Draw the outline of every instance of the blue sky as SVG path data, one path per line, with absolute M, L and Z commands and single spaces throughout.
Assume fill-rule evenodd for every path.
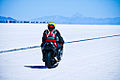
M 12 17 L 16 19 L 23 20 L 23 19 L 25 20 L 29 19 L 36 18 L 43 16 L 59 15 L 68 17 L 73 15 L 77 13 L 78 13 L 84 16 L 91 17 L 101 18 L 112 17 L 120 17 L 120 0 L 0 0 L 0 16 L 4 16 L 8 17 L 8 16 Z

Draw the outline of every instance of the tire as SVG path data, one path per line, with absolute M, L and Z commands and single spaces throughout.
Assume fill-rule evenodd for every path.
M 46 57 L 45 66 L 49 68 L 52 68 L 52 64 L 51 57 L 51 52 L 47 52 L 49 53 L 46 53 Z

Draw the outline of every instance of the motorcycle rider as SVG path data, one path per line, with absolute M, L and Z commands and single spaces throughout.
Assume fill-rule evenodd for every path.
M 56 28 L 55 30 L 55 23 L 53 22 L 49 22 L 48 25 L 48 29 L 45 30 L 43 34 L 42 40 L 41 49 L 43 49 L 42 48 L 47 41 L 52 41 L 55 46 L 57 49 L 57 53 L 55 59 L 58 63 L 61 59 L 61 58 L 63 51 L 63 47 L 64 41 L 60 33 Z M 44 53 L 46 53 L 42 50 L 43 56 L 43 63 L 45 61 L 45 57 Z M 54 42 L 55 40 L 55 44 Z

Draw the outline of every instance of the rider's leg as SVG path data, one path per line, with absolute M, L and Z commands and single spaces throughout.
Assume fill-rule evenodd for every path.
M 44 63 L 45 61 L 45 51 L 42 50 L 42 57 L 43 55 L 42 59 Z
M 58 63 L 60 61 L 63 53 L 63 46 L 62 46 L 58 43 L 57 55 Z

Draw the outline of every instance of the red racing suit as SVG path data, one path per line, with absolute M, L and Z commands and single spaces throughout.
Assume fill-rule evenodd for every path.
M 42 40 L 42 44 L 43 44 L 48 41 L 54 42 L 53 43 L 57 48 L 60 43 L 61 47 L 63 47 L 64 41 L 62 37 L 61 36 L 59 31 L 55 29 L 51 30 L 53 31 L 47 30 L 45 30 L 43 34 Z M 42 46 L 42 45 L 41 44 L 41 46 Z

